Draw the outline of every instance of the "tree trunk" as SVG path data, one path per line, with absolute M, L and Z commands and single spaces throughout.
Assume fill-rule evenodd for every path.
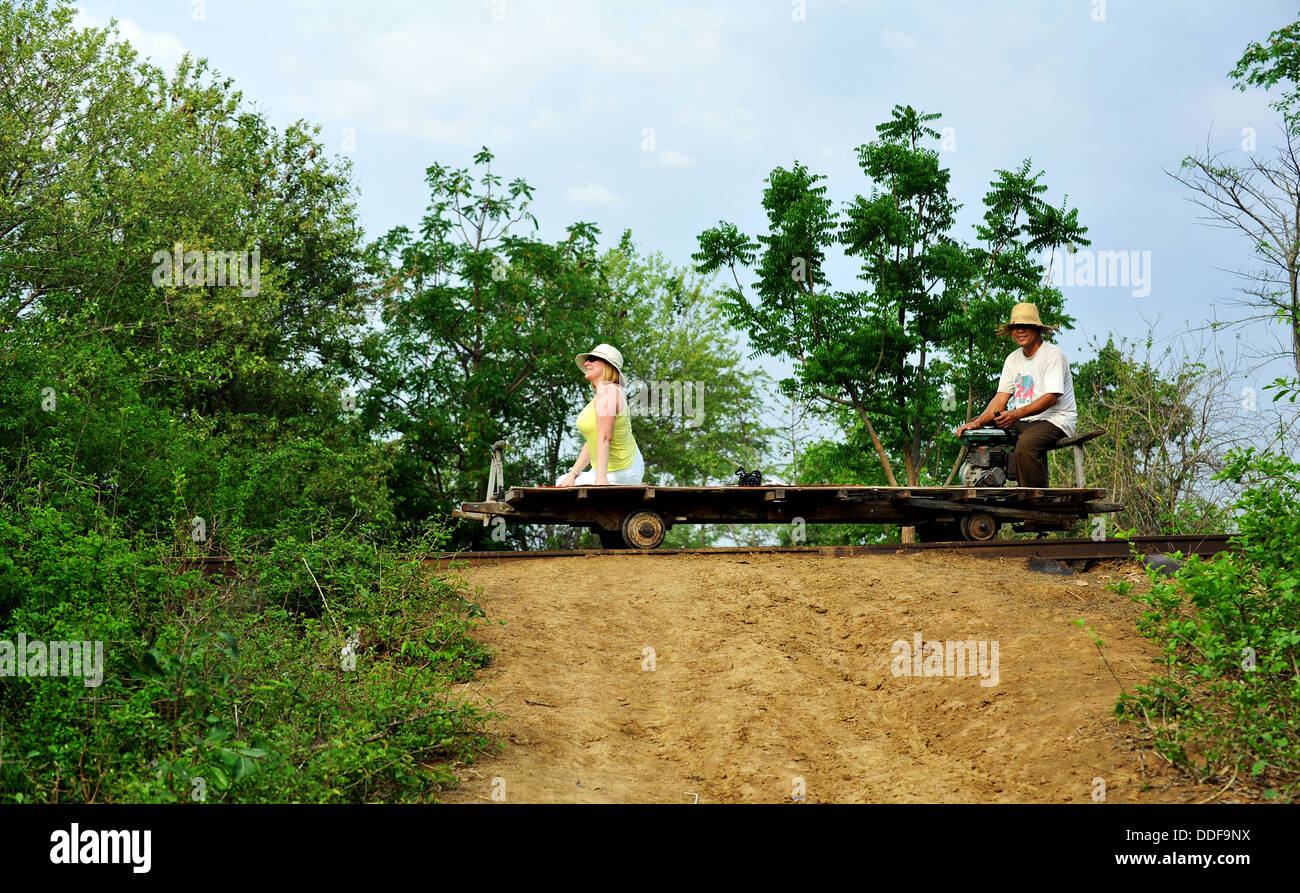
M 892 487 L 898 486 L 891 464 L 885 452 L 874 427 L 861 405 L 855 407 L 861 420 L 866 428 L 886 475 L 888 485 Z
M 916 486 L 919 481 L 918 468 L 913 456 L 909 453 L 905 456 L 906 476 L 908 486 Z M 903 543 L 914 543 L 916 540 L 916 531 L 914 526 L 902 526 L 899 540 Z
M 1291 311 L 1290 320 L 1293 343 L 1293 359 L 1298 378 L 1300 375 L 1300 290 L 1297 279 L 1299 272 L 1294 264 L 1290 269 Z

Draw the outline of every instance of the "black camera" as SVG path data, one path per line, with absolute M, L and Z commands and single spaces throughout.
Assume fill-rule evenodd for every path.
M 760 470 L 755 470 L 751 472 L 747 472 L 742 468 L 737 470 L 736 474 L 739 479 L 739 486 L 762 486 L 762 476 Z

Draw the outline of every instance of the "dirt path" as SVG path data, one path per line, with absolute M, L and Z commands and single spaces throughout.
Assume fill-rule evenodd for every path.
M 839 558 L 769 555 L 628 557 L 615 555 L 505 562 L 464 570 L 491 621 L 480 636 L 499 652 L 496 662 L 460 694 L 492 704 L 507 749 L 462 771 L 462 786 L 444 795 L 444 802 L 485 802 L 495 789 L 510 802 L 693 802 L 788 802 L 802 790 L 808 802 L 1091 802 L 1096 778 L 1104 779 L 1107 802 L 1185 800 L 1213 792 L 1176 784 L 1148 751 L 1144 763 L 1110 715 L 1121 683 L 1130 687 L 1151 677 L 1155 647 L 1134 632 L 1135 606 L 1103 586 L 1114 577 L 1142 579 L 1129 567 L 1060 578 L 1029 572 L 1022 561 L 928 554 Z M 982 676 L 895 676 L 896 639 L 911 645 L 917 632 L 926 640 L 988 642 Z M 1081 617 L 1104 639 L 1109 671 L 1087 631 L 1070 622 Z M 992 662 L 993 642 L 999 647 L 995 685 Z

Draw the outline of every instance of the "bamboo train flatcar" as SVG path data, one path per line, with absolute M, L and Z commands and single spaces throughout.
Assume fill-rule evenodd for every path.
M 914 526 L 921 541 L 991 541 L 1006 523 L 1019 532 L 1066 531 L 1087 516 L 1115 512 L 1123 506 L 1106 501 L 1106 491 L 1083 486 L 1083 444 L 1105 432 L 1099 431 L 1060 440 L 1053 447 L 1074 450 L 1076 486 L 1067 488 L 1026 488 L 1008 485 L 1006 456 L 1010 449 L 999 429 L 978 429 L 962 435 L 961 485 L 932 487 L 814 486 L 775 485 L 680 487 L 635 486 L 505 487 L 502 478 L 504 442 L 495 443 L 486 501 L 463 504 L 452 517 L 489 522 L 498 517 L 508 523 L 568 525 L 592 529 L 606 548 L 653 549 L 661 544 L 668 529 L 677 524 L 756 523 L 876 523 Z

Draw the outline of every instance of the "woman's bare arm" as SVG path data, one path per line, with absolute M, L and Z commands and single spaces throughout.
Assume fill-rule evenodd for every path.
M 586 469 L 590 462 L 590 452 L 586 443 L 584 442 L 577 461 L 574 466 L 562 481 L 559 486 L 569 486 L 572 484 L 563 482 L 569 477 L 575 477 L 580 472 Z
M 595 463 L 597 484 L 608 483 L 607 472 L 615 420 L 619 405 L 620 392 L 616 387 L 607 386 L 598 394 L 596 403 L 597 421 L 597 454 Z

